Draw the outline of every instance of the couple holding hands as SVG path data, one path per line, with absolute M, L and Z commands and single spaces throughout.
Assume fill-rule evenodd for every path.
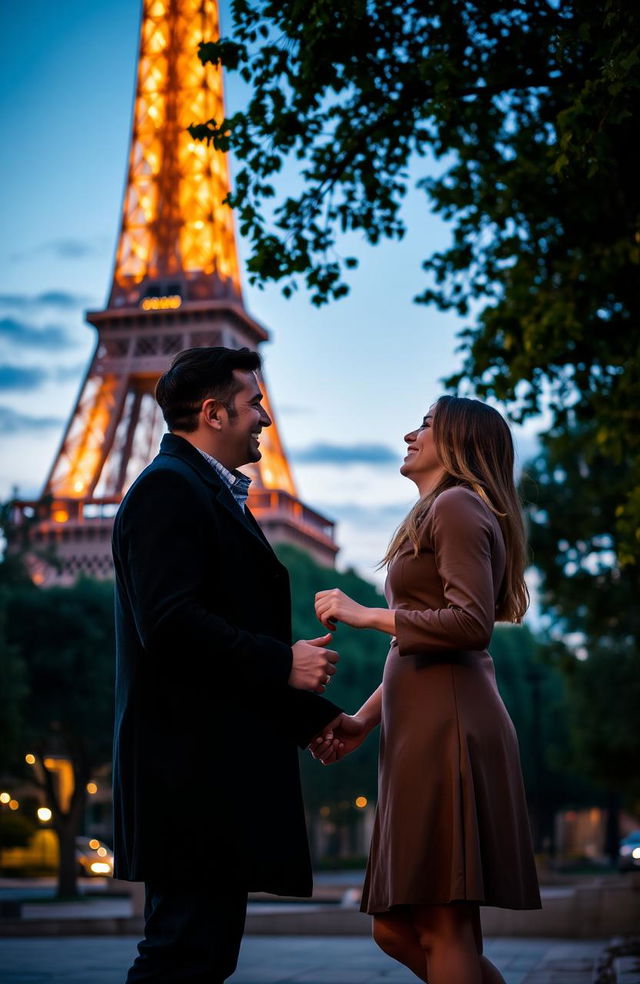
M 250 482 L 237 468 L 260 459 L 260 431 L 270 425 L 258 380 L 260 358 L 254 351 L 211 347 L 182 351 L 159 381 L 155 394 L 168 426 L 159 454 L 128 491 L 115 520 L 113 546 L 116 581 L 117 668 L 114 756 L 115 876 L 146 883 L 145 936 L 126 982 L 222 984 L 235 970 L 244 926 L 248 891 L 310 896 L 312 881 L 298 766 L 298 746 L 330 766 L 355 749 L 380 725 L 380 770 L 378 804 L 361 907 L 373 916 L 373 936 L 380 947 L 428 984 L 498 984 L 504 978 L 482 954 L 480 905 L 537 909 L 540 903 L 515 731 L 498 692 L 488 647 L 495 620 L 519 622 L 527 607 L 524 528 L 513 478 L 513 448 L 509 428 L 496 410 L 476 400 L 442 396 L 406 436 L 407 453 L 400 471 L 417 485 L 418 500 L 396 532 L 385 555 L 387 608 L 365 608 L 335 588 L 316 595 L 316 614 L 329 634 L 292 644 L 289 578 L 245 504 Z M 354 715 L 347 714 L 324 696 L 339 657 L 330 648 L 331 634 L 339 623 L 386 632 L 391 642 L 380 686 Z

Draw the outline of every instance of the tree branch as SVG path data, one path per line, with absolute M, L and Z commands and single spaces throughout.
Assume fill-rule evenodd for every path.
M 333 186 L 357 156 L 367 142 L 380 130 L 384 134 L 390 122 L 407 112 L 435 99 L 444 100 L 461 100 L 471 96 L 486 97 L 517 90 L 547 88 L 562 84 L 566 86 L 566 77 L 553 78 L 547 77 L 543 80 L 511 82 L 492 85 L 462 87 L 444 96 L 434 91 L 434 86 L 430 86 L 430 94 L 421 93 L 421 98 L 394 102 L 388 111 L 382 114 L 363 129 L 357 132 L 355 142 L 342 158 L 338 159 L 335 165 L 326 177 L 320 181 L 316 198 L 318 202 L 324 197 L 328 188 Z

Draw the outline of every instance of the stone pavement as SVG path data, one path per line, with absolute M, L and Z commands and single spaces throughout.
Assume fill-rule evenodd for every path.
M 370 939 L 359 937 L 254 937 L 245 938 L 238 968 L 231 980 L 232 984 L 410 984 L 417 979 L 407 970 L 383 954 Z M 131 937 L 102 937 L 3 939 L 0 943 L 0 983 L 5 984 L 122 984 L 126 970 L 134 955 L 137 940 Z M 490 939 L 486 941 L 486 955 L 500 968 L 508 984 L 592 984 L 593 967 L 605 944 L 601 941 L 572 941 L 536 939 Z

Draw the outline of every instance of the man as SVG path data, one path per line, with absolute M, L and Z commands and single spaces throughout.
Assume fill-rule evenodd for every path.
M 116 578 L 117 667 L 114 759 L 115 877 L 146 882 L 145 937 L 126 981 L 218 983 L 234 973 L 243 930 L 248 890 L 291 895 L 311 895 L 311 875 L 298 769 L 297 745 L 304 747 L 342 713 L 321 695 L 334 672 L 338 654 L 326 648 L 332 635 L 291 645 L 289 578 L 245 504 L 250 480 L 236 470 L 243 464 L 260 460 L 260 430 L 271 425 L 256 376 L 261 362 L 256 352 L 215 347 L 182 351 L 159 381 L 155 394 L 169 428 L 158 455 L 126 494 L 115 521 L 113 547 Z

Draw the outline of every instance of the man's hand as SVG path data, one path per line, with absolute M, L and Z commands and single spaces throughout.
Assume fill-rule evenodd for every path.
M 322 637 L 310 640 L 300 640 L 292 646 L 293 657 L 292 668 L 288 681 L 289 685 L 297 689 L 314 691 L 319 694 L 323 693 L 336 671 L 336 664 L 339 658 L 337 652 L 325 648 L 332 638 L 331 633 Z
M 326 727 L 322 734 L 316 737 L 308 746 L 313 757 L 321 761 L 325 765 L 334 763 L 359 747 L 367 736 L 370 730 L 366 725 L 357 715 L 351 716 L 343 713 Z

